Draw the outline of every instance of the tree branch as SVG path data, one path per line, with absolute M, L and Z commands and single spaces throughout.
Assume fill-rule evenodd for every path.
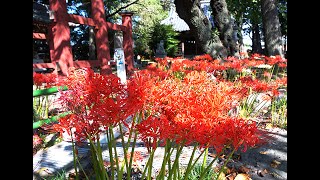
M 126 5 L 121 7 L 114 12 L 110 14 L 108 14 L 107 13 L 106 18 L 111 17 L 118 13 L 122 10 L 125 9 L 130 6 L 134 4 L 138 4 L 136 3 L 140 0 L 136 0 L 128 4 L 126 4 Z

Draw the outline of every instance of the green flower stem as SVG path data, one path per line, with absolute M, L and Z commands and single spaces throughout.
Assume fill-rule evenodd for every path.
M 216 178 L 216 180 L 218 180 L 219 177 L 221 173 L 224 169 L 227 164 L 230 160 L 236 149 L 235 147 L 233 150 L 229 155 L 226 161 L 220 169 L 218 174 Z
M 203 155 L 204 151 L 202 151 L 198 157 L 196 159 L 192 165 L 190 169 L 190 171 L 194 168 L 201 156 Z
M 108 144 L 108 148 L 110 159 L 110 165 L 111 175 L 111 179 L 114 179 L 114 163 L 112 151 L 112 146 L 113 142 L 112 144 L 111 133 L 113 133 L 109 131 L 111 131 L 110 128 L 110 126 L 107 130 L 107 131 L 106 135 L 107 133 Z
M 177 179 L 181 179 L 180 169 L 179 162 L 177 165 L 177 172 L 178 176 Z
M 98 180 L 102 179 L 100 177 L 100 173 L 101 175 L 99 168 L 100 170 L 99 165 L 97 159 L 98 159 L 97 156 L 97 152 L 95 150 L 94 143 L 91 138 L 89 134 L 86 133 L 87 138 L 89 141 L 91 156 L 92 161 L 93 165 L 94 172 L 96 176 L 96 179 Z
M 148 171 L 148 175 L 147 180 L 151 180 L 152 168 L 153 161 L 154 155 L 156 148 L 155 148 L 151 150 L 150 155 L 146 164 L 143 172 L 141 180 L 142 179 L 146 178 L 145 177 L 146 172 Z
M 274 69 L 273 70 L 275 75 L 277 75 L 279 72 L 279 68 L 278 64 L 274 64 Z
M 174 163 L 171 170 L 169 167 L 169 175 L 168 179 L 172 179 L 171 178 L 173 174 L 173 179 L 177 179 L 177 171 L 179 171 L 179 158 L 180 156 L 185 143 L 185 141 L 182 141 L 181 143 L 177 145 L 176 151 L 176 155 Z M 169 161 L 170 163 L 170 158 Z
M 102 155 L 102 151 L 100 142 L 99 138 L 100 140 L 100 135 L 97 133 L 96 137 L 97 136 L 96 140 L 97 138 L 96 142 L 97 140 L 97 149 L 100 167 L 102 172 L 102 178 L 103 180 L 106 179 L 107 175 L 108 176 L 106 172 L 106 169 L 104 167 L 104 163 Z
M 190 158 L 188 163 L 187 168 L 184 174 L 184 179 L 182 180 L 187 180 L 187 178 L 191 170 L 191 166 L 195 153 L 198 146 L 199 145 L 194 145 L 194 147 Z
M 130 159 L 127 171 L 127 178 L 129 179 L 131 176 L 131 171 L 133 159 L 134 153 L 134 151 L 136 144 L 138 133 L 138 131 L 134 128 L 135 124 L 135 122 L 136 120 L 138 124 L 139 122 L 140 124 L 142 116 L 142 112 L 139 112 L 138 117 L 137 115 L 133 115 L 135 116 L 133 117 L 131 126 L 130 130 L 129 137 L 127 145 L 127 150 L 126 148 L 127 152 L 130 145 L 132 133 L 134 133 L 133 141 L 130 157 Z
M 47 96 L 45 96 L 46 101 L 45 102 L 45 113 L 44 117 L 47 118 L 50 116 L 48 115 L 49 109 L 49 97 Z
M 39 115 L 42 110 L 44 101 L 44 98 L 40 98 L 39 101 L 39 105 L 37 111 L 37 112 Z
M 209 147 L 205 148 L 204 152 L 205 150 L 205 152 L 203 160 L 202 167 L 201 169 L 204 169 L 206 165 L 207 161 L 208 152 L 208 148 Z
M 121 138 L 122 146 L 124 154 L 124 157 L 125 165 L 128 172 L 129 165 L 128 164 L 127 155 L 127 151 L 126 147 L 127 145 L 124 140 L 124 133 L 122 129 L 122 124 L 119 124 L 119 129 L 121 136 L 120 134 Z M 127 143 L 131 143 L 130 142 L 129 138 Z M 121 171 L 123 171 L 123 167 L 124 167 L 123 165 Z M 131 129 L 130 130 L 131 132 Z
M 73 134 L 71 128 L 70 129 L 71 139 L 73 154 L 73 162 L 76 176 L 76 180 L 79 180 L 79 174 L 78 173 L 76 159 L 77 161 L 76 151 L 74 143 L 73 135 L 71 134 Z
M 274 97 L 274 100 L 271 106 L 271 124 L 274 125 L 275 125 L 275 119 L 276 121 L 275 116 L 275 115 L 277 111 L 277 107 L 276 103 L 277 103 L 276 99 Z
M 160 172 L 159 173 L 159 177 L 158 175 L 156 179 L 159 180 L 160 180 L 164 179 L 165 173 L 165 166 L 167 163 L 169 159 L 170 161 L 170 157 L 173 151 L 173 148 L 171 148 L 172 145 L 170 140 L 168 138 L 166 141 L 164 156 Z
M 147 180 L 151 180 L 152 170 L 153 161 L 154 155 L 156 148 L 155 149 L 151 151 L 151 154 L 148 160 L 148 162 L 150 158 L 150 163 L 148 169 L 148 175 Z
M 93 167 L 96 177 L 98 180 L 100 179 L 99 170 L 99 165 L 97 161 L 97 153 L 95 151 L 93 145 L 94 147 L 93 141 L 92 143 L 91 139 L 89 139 L 90 141 L 90 148 L 92 159 Z
M 124 157 L 126 166 L 127 174 L 127 179 L 130 179 L 131 173 L 130 169 L 128 168 L 130 167 L 129 164 L 127 157 L 128 150 L 131 142 L 131 137 L 133 132 L 132 128 L 129 131 L 129 135 L 127 143 L 125 143 L 123 133 L 124 135 L 121 124 L 119 125 L 121 136 L 122 144 L 124 153 Z M 133 127 L 134 123 L 134 119 L 131 126 L 132 127 Z
M 227 146 L 228 148 L 228 145 L 224 147 L 221 151 L 221 152 L 216 155 L 216 156 L 210 163 L 206 168 L 201 174 L 199 178 L 199 180 L 202 180 L 207 172 L 209 171 L 212 165 L 225 150 Z
M 168 169 L 168 178 L 166 179 L 171 179 L 172 175 L 173 170 L 172 172 L 171 168 L 172 170 L 171 161 L 171 156 L 170 156 L 167 162 L 168 164 L 167 163 Z M 174 148 L 171 149 L 174 150 Z
M 134 118 L 135 120 L 136 114 L 133 118 L 131 125 L 131 128 L 129 132 L 128 141 L 125 147 L 126 151 L 128 151 L 130 144 L 133 133 L 133 128 L 135 123 Z
M 135 146 L 137 138 L 137 136 L 138 134 L 136 129 L 132 130 L 134 131 L 134 135 L 133 144 L 131 150 L 130 159 L 128 173 L 128 177 L 131 173 L 131 171 L 133 159 Z
M 39 113 L 38 115 L 35 109 L 35 107 L 33 107 L 33 123 L 37 123 L 35 122 L 39 121 L 40 118 Z
M 254 93 L 252 99 L 253 99 L 250 103 L 249 100 L 249 96 L 244 100 L 241 106 L 241 110 L 243 111 L 242 116 L 247 117 L 249 117 L 252 112 L 253 112 L 254 108 L 254 104 L 256 99 L 258 95 L 258 93 Z M 250 87 L 249 91 L 249 95 L 252 94 L 252 90 Z
M 118 177 L 121 177 L 118 179 L 122 179 L 122 173 L 120 172 L 119 163 L 117 152 L 116 142 L 114 137 L 113 128 L 114 127 L 110 126 L 110 130 L 111 134 L 110 134 L 111 136 L 111 140 L 113 145 L 112 145 L 114 149 L 114 155 L 116 162 L 116 170 L 118 173 Z
M 97 148 L 95 145 L 95 143 L 94 143 L 88 133 L 87 136 L 90 142 L 90 145 L 93 157 L 93 161 L 95 166 L 96 177 L 98 180 L 102 180 L 109 179 L 107 175 L 106 170 L 105 170 L 103 161 L 101 147 L 99 139 L 99 135 L 97 133 Z
M 77 157 L 77 162 L 79 166 L 79 167 L 84 174 L 86 178 L 86 180 L 89 180 L 88 176 L 86 174 L 78 158 Z

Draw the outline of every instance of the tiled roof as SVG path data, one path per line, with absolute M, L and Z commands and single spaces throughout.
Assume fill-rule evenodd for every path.
M 186 31 L 190 30 L 190 29 L 188 25 L 184 20 L 179 17 L 176 11 L 175 5 L 172 3 L 171 2 L 170 7 L 169 16 L 165 19 L 160 22 L 161 24 L 168 25 L 172 25 L 174 30 L 177 31 L 181 32 L 182 31 Z

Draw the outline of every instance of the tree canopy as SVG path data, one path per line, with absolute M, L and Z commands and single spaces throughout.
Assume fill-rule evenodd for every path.
M 221 58 L 235 54 L 240 51 L 239 46 L 243 45 L 242 39 L 244 35 L 249 35 L 252 40 L 252 50 L 255 52 L 262 52 L 261 42 L 265 42 L 265 33 L 268 32 L 267 27 L 273 25 L 263 18 L 261 0 L 211 0 L 209 10 L 214 20 L 214 24 L 210 23 L 203 11 L 200 0 L 191 1 L 189 0 L 174 0 L 177 10 L 177 12 L 182 19 L 186 21 L 190 28 L 190 31 L 196 38 L 197 43 L 201 46 L 205 53 L 209 54 L 215 58 Z M 135 54 L 148 55 L 152 55 L 157 40 L 160 34 L 159 27 L 159 22 L 167 17 L 169 9 L 170 0 L 123 0 L 121 1 L 115 0 L 104 1 L 106 13 L 106 21 L 114 23 L 121 21 L 121 18 L 118 13 L 122 10 L 128 10 L 133 12 L 133 34 Z M 77 25 L 71 28 L 71 32 L 73 48 L 73 52 L 77 58 L 87 58 L 91 55 L 87 51 L 94 51 L 94 47 L 90 46 L 95 42 L 90 37 L 90 26 Z M 287 0 L 266 0 L 275 3 L 277 12 L 277 16 L 280 29 L 280 38 L 287 37 Z M 68 0 L 67 4 L 69 13 L 78 14 L 86 17 L 90 17 L 91 11 L 91 0 Z M 162 38 L 175 39 L 175 35 L 166 36 L 162 33 Z M 37 0 L 38 3 L 49 4 L 49 0 Z M 166 48 L 171 47 L 171 45 L 166 45 Z M 112 30 L 109 35 L 112 36 Z M 170 32 L 170 29 L 165 32 Z

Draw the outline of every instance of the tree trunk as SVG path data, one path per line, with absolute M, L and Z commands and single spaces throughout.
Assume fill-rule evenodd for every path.
M 213 58 L 222 59 L 228 56 L 228 54 L 227 50 L 222 43 L 218 36 L 213 35 L 212 31 L 212 27 L 211 24 L 203 12 L 200 8 L 200 5 L 199 0 L 175 0 L 176 10 L 179 15 L 179 17 L 183 19 L 188 25 L 190 27 L 191 35 L 192 33 L 195 37 L 197 43 L 205 53 L 210 54 Z
M 282 38 L 279 19 L 278 17 L 278 13 L 276 5 L 276 0 L 261 0 L 261 7 L 262 13 L 263 27 L 266 55 L 268 56 L 281 55 L 279 56 L 284 57 L 283 51 L 282 48 Z
M 237 40 L 232 36 L 237 32 L 234 32 L 234 22 L 231 18 L 228 11 L 226 0 L 210 0 L 210 5 L 212 9 L 212 13 L 214 17 L 214 22 L 220 34 L 220 39 L 225 47 L 226 47 L 230 56 L 234 56 L 235 54 L 239 52 L 239 48 L 237 44 Z
M 252 26 L 252 52 L 255 53 L 262 54 L 262 47 L 261 43 L 260 30 L 259 25 L 257 23 L 253 23 Z

